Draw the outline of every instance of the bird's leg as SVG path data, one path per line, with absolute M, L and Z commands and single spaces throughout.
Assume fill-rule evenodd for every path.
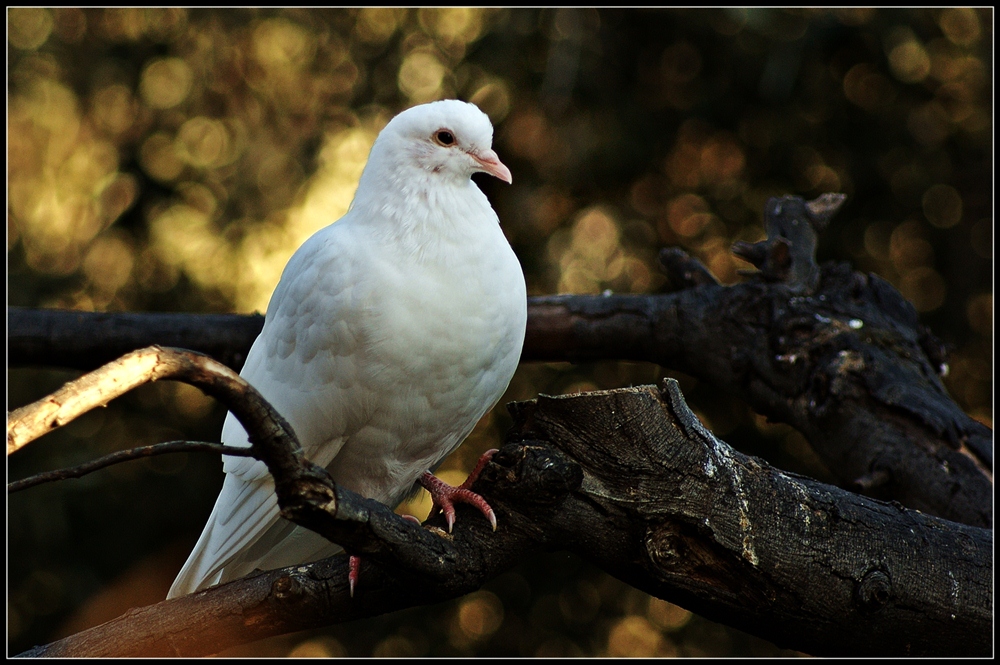
M 423 473 L 418 482 L 430 493 L 434 504 L 430 516 L 434 515 L 439 510 L 444 511 L 449 533 L 451 532 L 455 519 L 454 502 L 462 502 L 470 504 L 478 508 L 490 522 L 494 531 L 497 527 L 497 521 L 493 510 L 483 498 L 469 489 L 497 450 L 491 449 L 482 455 L 473 471 L 462 485 L 455 487 L 449 485 L 427 471 Z
M 350 555 L 349 560 L 349 583 L 350 595 L 353 599 L 355 587 L 359 579 L 360 563 L 361 560 L 359 556 Z M 419 519 L 412 515 L 402 515 L 403 518 L 416 524 L 419 526 L 421 523 Z
M 498 449 L 492 449 L 485 452 L 479 459 L 475 468 L 464 482 L 459 487 L 453 487 L 436 477 L 428 471 L 424 472 L 418 481 L 431 495 L 434 505 L 429 516 L 434 516 L 439 509 L 444 512 L 450 534 L 455 520 L 454 502 L 468 503 L 478 508 L 490 522 L 494 531 L 497 527 L 497 521 L 493 510 L 483 498 L 469 489 L 478 478 L 483 469 Z M 349 582 L 350 596 L 354 597 L 354 590 L 359 579 L 360 557 L 351 554 L 349 558 Z M 404 519 L 420 524 L 420 520 L 412 515 L 403 515 Z

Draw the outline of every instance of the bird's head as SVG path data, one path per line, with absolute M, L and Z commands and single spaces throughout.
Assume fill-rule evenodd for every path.
M 395 116 L 380 133 L 372 152 L 372 160 L 382 149 L 388 154 L 400 155 L 418 168 L 446 179 L 467 180 L 475 172 L 485 172 L 508 183 L 512 182 L 511 173 L 492 149 L 493 128 L 488 116 L 473 104 L 455 100 L 442 100 L 412 107 Z

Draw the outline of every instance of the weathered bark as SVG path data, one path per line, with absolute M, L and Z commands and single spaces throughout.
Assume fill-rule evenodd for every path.
M 38 656 L 126 656 L 203 655 L 264 637 L 363 617 L 463 595 L 539 549 L 574 551 L 637 588 L 784 646 L 819 655 L 990 655 L 992 647 L 992 533 L 871 499 L 778 470 L 735 451 L 709 434 L 685 405 L 674 381 L 661 391 L 651 386 L 533 400 L 512 406 L 516 423 L 507 442 L 474 485 L 498 512 L 499 528 L 495 534 L 471 507 L 463 506 L 453 535 L 443 536 L 441 515 L 429 522 L 439 528 L 423 532 L 372 501 L 359 525 L 383 522 L 386 528 L 371 528 L 356 542 L 367 553 L 355 599 L 347 597 L 346 557 L 259 574 L 189 596 L 134 610 L 113 621 L 24 654 Z M 295 499 L 305 510 L 325 511 L 321 492 Z

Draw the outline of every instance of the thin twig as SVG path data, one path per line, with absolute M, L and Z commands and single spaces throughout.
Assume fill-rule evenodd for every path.
M 7 487 L 8 494 L 49 482 L 66 479 L 78 478 L 111 465 L 131 460 L 171 453 L 188 452 L 209 452 L 242 457 L 253 456 L 252 449 L 207 442 L 173 441 L 118 451 L 73 467 L 44 472 L 9 483 Z

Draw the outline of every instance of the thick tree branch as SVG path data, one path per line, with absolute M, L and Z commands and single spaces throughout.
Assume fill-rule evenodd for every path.
M 961 412 L 938 378 L 945 365 L 943 347 L 918 321 L 914 308 L 881 277 L 853 273 L 846 264 L 815 266 L 815 224 L 824 225 L 835 208 L 835 198 L 806 203 L 796 196 L 770 200 L 767 211 L 769 240 L 738 251 L 763 269 L 748 281 L 727 288 L 698 277 L 706 271 L 679 250 L 665 251 L 660 260 L 682 290 L 669 296 L 622 296 L 615 298 L 546 297 L 534 300 L 525 356 L 530 359 L 596 360 L 613 358 L 651 361 L 692 374 L 740 397 L 770 419 L 788 423 L 803 433 L 841 483 L 880 498 L 891 498 L 926 512 L 977 526 L 992 526 L 992 430 Z M 542 349 L 540 357 L 528 349 Z
M 522 360 L 541 361 L 637 360 L 681 370 L 737 395 L 771 420 L 786 422 L 802 432 L 843 486 L 971 525 L 992 526 L 993 431 L 964 414 L 946 392 L 938 376 L 946 365 L 943 347 L 918 321 L 915 310 L 892 286 L 877 276 L 855 273 L 845 264 L 815 265 L 816 238 L 843 202 L 843 196 L 830 194 L 807 203 L 797 196 L 770 200 L 765 212 L 768 240 L 752 245 L 742 243 L 733 249 L 761 269 L 743 283 L 722 287 L 701 263 L 677 249 L 662 250 L 661 262 L 680 292 L 645 296 L 554 296 L 529 298 L 528 326 Z M 154 340 L 219 354 L 239 365 L 262 324 L 262 317 L 87 313 L 9 309 L 10 364 L 48 364 L 90 368 L 92 360 Z
M 215 369 L 198 386 L 223 400 L 252 434 L 254 454 L 271 468 L 284 515 L 367 557 L 358 599 L 347 601 L 345 558 L 275 571 L 132 612 L 115 621 L 34 651 L 38 655 L 194 655 L 273 635 L 463 595 L 538 549 L 568 549 L 641 589 L 783 645 L 817 654 L 988 655 L 992 615 L 992 534 L 865 498 L 780 471 L 731 450 L 702 429 L 671 384 L 663 394 L 649 388 L 540 399 L 514 408 L 518 428 L 476 485 L 497 511 L 501 529 L 494 535 L 479 518 L 460 519 L 454 536 L 445 536 L 439 516 L 429 531 L 414 527 L 382 505 L 336 488 L 325 471 L 303 461 L 293 435 L 277 414 L 246 406 L 260 397 Z M 761 269 L 740 285 L 722 287 L 700 263 L 678 250 L 664 250 L 660 261 L 681 291 L 659 296 L 559 296 L 531 299 L 524 360 L 645 360 L 683 370 L 740 395 L 759 411 L 800 429 L 845 485 L 973 525 L 992 525 L 992 432 L 960 412 L 937 378 L 945 359 L 941 346 L 917 321 L 914 309 L 885 282 L 838 265 L 815 265 L 815 237 L 843 200 L 833 195 L 807 203 L 792 196 L 768 202 L 767 241 L 734 249 Z M 35 363 L 46 343 L 24 326 L 38 315 L 54 339 L 80 331 L 82 313 L 9 310 L 11 364 Z M 62 422 L 80 404 L 60 397 L 17 417 L 7 448 Z M 157 319 L 157 339 L 182 340 L 194 316 Z M 227 358 L 237 366 L 260 326 L 247 318 L 244 345 Z M 127 321 L 128 344 L 136 344 L 134 317 Z
M 34 309 L 10 307 L 8 311 L 8 367 L 36 366 L 59 367 L 89 371 L 142 347 L 153 345 L 191 349 L 208 355 L 237 371 L 241 369 L 247 353 L 263 327 L 263 315 L 162 313 L 144 312 L 84 312 L 72 310 Z
M 346 557 L 259 574 L 186 597 L 135 610 L 113 621 L 24 654 L 39 656 L 113 656 L 203 655 L 268 636 L 349 620 L 463 595 L 539 549 L 573 551 L 638 588 L 785 646 L 821 655 L 988 655 L 992 648 L 992 533 L 874 500 L 775 469 L 760 460 L 736 452 L 707 432 L 685 405 L 675 382 L 667 381 L 663 392 L 651 386 L 546 398 L 512 406 L 516 424 L 509 441 L 494 457 L 475 486 L 498 512 L 500 527 L 496 533 L 466 505 L 451 537 L 444 534 L 442 517 L 430 521 L 433 530 L 402 529 L 396 544 L 373 545 L 384 554 L 425 547 L 409 537 L 424 535 L 452 549 L 433 580 L 417 570 L 397 567 L 391 555 L 377 557 L 382 566 L 366 558 L 356 598 L 347 596 Z M 394 536 L 373 530 L 367 535 L 375 542 Z

